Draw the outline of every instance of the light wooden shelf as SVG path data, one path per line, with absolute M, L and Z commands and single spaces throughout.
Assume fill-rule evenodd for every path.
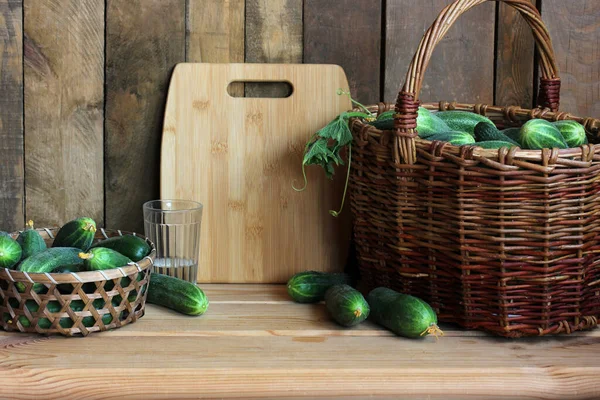
M 417 340 L 398 338 L 368 321 L 353 329 L 342 329 L 329 320 L 323 304 L 303 305 L 290 302 L 282 285 L 202 285 L 211 302 L 207 313 L 200 317 L 185 317 L 169 310 L 149 305 L 145 316 L 137 322 L 123 328 L 82 338 L 47 337 L 0 332 L 0 398 L 22 399 L 47 398 L 173 399 L 178 398 L 333 398 L 438 399 L 600 399 L 600 329 L 567 336 L 513 340 L 493 337 L 482 333 L 444 326 L 447 335 L 437 341 L 433 337 Z

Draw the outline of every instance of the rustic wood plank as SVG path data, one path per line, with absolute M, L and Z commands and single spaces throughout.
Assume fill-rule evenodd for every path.
M 246 0 L 246 19 L 245 26 L 246 30 L 245 61 L 251 63 L 302 63 L 302 33 L 303 29 L 302 0 Z M 278 83 L 266 84 L 247 83 L 245 87 L 245 93 L 247 97 L 286 97 L 291 93 L 286 85 Z
M 100 226 L 104 223 L 103 143 L 104 91 L 104 2 L 96 0 L 24 0 L 24 105 L 26 133 L 25 137 L 26 217 L 35 220 L 38 226 L 56 226 L 76 217 L 87 216 L 95 219 Z
M 24 220 L 24 175 L 23 144 L 23 78 L 22 49 L 23 45 L 22 8 L 22 0 L 0 0 L 0 147 L 0 211 L 0 230 L 11 231 L 23 228 Z
M 382 4 L 381 0 L 344 0 L 340 1 L 318 0 L 306 0 L 304 10 L 304 63 L 329 63 L 341 65 L 344 69 L 348 78 L 352 95 L 361 102 L 367 104 L 377 103 L 380 99 L 381 26 Z M 411 14 L 417 7 L 413 3 L 411 7 Z
M 188 0 L 187 12 L 186 53 L 188 62 L 231 63 L 239 63 L 244 62 L 244 46 L 245 0 Z M 244 96 L 244 84 L 233 84 L 230 89 L 231 95 Z
M 284 398 L 299 390 L 308 397 L 385 396 L 400 395 L 404 398 L 421 398 L 427 395 L 439 398 L 463 398 L 574 399 L 597 398 L 600 394 L 600 368 L 593 358 L 600 349 L 600 341 L 581 338 L 570 340 L 547 340 L 527 344 L 504 340 L 477 340 L 466 338 L 447 338 L 443 341 L 404 340 L 393 337 L 368 338 L 350 337 L 309 338 L 305 337 L 250 337 L 240 338 L 216 337 L 197 339 L 187 336 L 120 337 L 118 341 L 105 335 L 94 335 L 82 340 L 59 338 L 4 346 L 0 345 L 0 366 L 4 379 L 0 391 L 2 397 L 18 398 L 94 397 L 105 397 L 107 393 L 116 393 L 112 398 L 123 397 L 135 399 L 197 397 L 261 397 Z
M 534 67 L 534 51 L 535 43 L 531 30 L 521 15 L 511 7 L 500 2 L 498 12 L 498 27 L 496 73 L 496 93 L 495 104 L 503 106 L 512 105 L 518 105 L 524 108 L 529 108 L 533 107 Z M 535 0 L 528 1 L 535 5 Z
M 199 284 L 201 288 L 210 299 L 211 303 L 217 302 L 222 303 L 278 303 L 288 303 L 293 301 L 287 293 L 287 289 L 285 285 L 269 284 Z
M 108 0 L 107 5 L 107 52 L 106 87 L 107 92 L 106 107 L 107 112 L 106 127 L 106 222 L 109 227 L 143 232 L 142 206 L 144 202 L 159 197 L 160 144 L 166 95 L 172 70 L 175 64 L 185 60 L 185 0 Z
M 495 4 L 491 2 L 476 7 L 463 15 L 451 29 L 446 37 L 438 46 L 434 52 L 427 70 L 420 98 L 423 102 L 444 100 L 492 104 L 494 87 L 494 50 Z M 423 35 L 443 8 L 454 0 L 433 0 L 419 3 L 417 8 L 413 0 L 389 0 L 387 4 L 385 54 L 385 84 L 384 99 L 393 102 L 405 80 L 407 69 Z
M 600 113 L 600 3 L 596 0 L 578 0 L 574 1 L 544 0 L 542 4 L 542 16 L 549 29 L 554 45 L 560 75 L 562 83 L 560 109 L 579 116 L 599 117 Z

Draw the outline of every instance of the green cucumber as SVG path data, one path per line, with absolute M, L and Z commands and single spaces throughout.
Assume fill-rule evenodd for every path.
M 91 271 L 104 270 L 117 268 L 126 266 L 133 261 L 129 258 L 114 250 L 108 248 L 98 247 L 97 248 L 93 248 L 87 253 L 80 253 L 79 256 L 83 261 L 85 269 Z
M 53 247 L 33 255 L 25 260 L 20 264 L 18 269 L 23 272 L 34 273 L 48 273 L 59 267 L 66 265 L 72 265 L 82 263 L 79 257 L 80 249 L 68 247 Z
M 511 128 L 507 128 L 500 131 L 501 133 L 509 138 L 520 146 L 521 146 L 520 139 L 520 128 L 513 127 Z
M 448 130 L 463 132 L 467 133 L 474 137 L 475 135 L 474 131 L 477 124 L 481 122 L 494 123 L 489 118 L 472 112 L 462 111 L 444 111 L 434 114 L 439 118 L 451 129 Z
M 431 306 L 424 301 L 416 297 L 399 293 L 387 288 L 379 287 L 371 291 L 366 298 L 371 308 L 371 316 L 376 323 L 388 329 L 398 335 L 411 338 L 415 338 L 429 334 L 443 334 L 437 325 L 437 316 Z
M 370 309 L 368 304 L 360 292 L 348 285 L 343 284 L 330 287 L 325 294 L 325 301 L 326 307 L 333 319 L 342 326 L 349 327 L 357 325 L 366 319 L 370 313 Z
M 478 146 L 485 149 L 499 149 L 503 147 L 511 148 L 512 147 L 520 147 L 511 141 L 510 142 L 499 140 L 487 140 L 489 141 L 485 141 L 477 142 L 476 145 Z
M 70 265 L 77 264 L 81 262 L 79 258 L 80 249 L 74 248 L 69 248 L 53 247 L 33 255 L 24 260 L 19 264 L 18 269 L 19 271 L 31 273 L 49 273 L 58 268 L 65 265 Z M 36 293 L 39 293 L 45 289 L 44 284 L 35 283 L 32 287 Z M 16 285 L 17 289 L 22 293 L 25 289 L 25 284 L 21 282 L 17 282 Z
M 45 241 L 42 237 L 39 232 L 34 229 L 33 221 L 29 219 L 26 229 L 22 232 L 21 232 L 17 238 L 17 242 L 21 245 L 22 249 L 22 259 L 25 259 L 35 254 L 48 249 Z
M 491 123 L 485 122 L 479 122 L 475 127 L 474 133 L 476 138 L 477 142 L 496 141 L 508 142 L 515 146 L 519 146 L 519 143 L 513 140 L 499 131 L 495 125 Z
M 584 126 L 576 121 L 570 120 L 563 120 L 552 123 L 559 131 L 563 137 L 565 141 L 569 147 L 578 147 L 584 144 L 587 144 L 588 142 Z
M 456 146 L 460 146 L 467 145 L 475 143 L 475 140 L 473 136 L 467 133 L 456 131 L 451 132 L 442 132 L 424 136 L 422 138 L 426 140 L 433 141 L 444 141 Z
M 148 289 L 147 300 L 149 303 L 169 308 L 186 315 L 201 315 L 205 313 L 209 305 L 209 301 L 202 290 L 194 284 L 180 279 L 161 274 L 152 273 L 150 277 L 150 281 Z
M 69 222 L 62 227 L 60 229 L 55 238 L 52 247 L 73 247 L 78 248 L 85 252 L 89 249 L 94 239 L 96 228 L 96 224 L 94 220 L 90 218 L 85 217 L 83 218 L 79 218 Z
M 563 149 L 568 148 L 568 146 L 559 130 L 551 123 L 542 119 L 531 119 L 521 127 L 520 136 L 520 143 L 527 149 L 535 149 L 554 148 Z
M 102 247 L 105 248 L 109 248 L 118 252 L 135 262 L 139 261 L 149 254 L 151 249 L 148 243 L 143 239 L 137 236 L 131 235 L 124 235 L 110 238 L 102 241 L 92 246 L 92 248 Z
M 21 260 L 22 256 L 22 249 L 18 242 L 10 236 L 0 236 L 0 268 L 12 268 Z
M 419 107 L 417 121 L 417 131 L 419 136 L 423 138 L 427 135 L 442 132 L 447 132 L 452 131 L 444 121 L 437 117 L 436 113 L 433 113 L 423 107 Z M 393 116 L 395 112 L 393 111 L 388 111 L 378 116 L 376 121 L 369 122 L 370 124 L 381 130 L 394 130 L 394 125 Z
M 326 292 L 331 286 L 338 284 L 350 284 L 350 277 L 344 273 L 328 273 L 316 271 L 306 271 L 298 273 L 291 277 L 287 284 L 287 292 L 296 302 L 303 303 L 314 303 L 323 300 Z
M 8 233 L 4 231 L 0 231 L 0 237 L 5 236 L 11 237 L 12 236 Z

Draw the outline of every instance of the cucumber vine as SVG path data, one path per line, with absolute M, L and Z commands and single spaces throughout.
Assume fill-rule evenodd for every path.
M 350 118 L 362 118 L 368 121 L 374 121 L 376 116 L 363 105 L 351 98 L 350 92 L 339 89 L 337 91 L 337 95 L 347 95 L 351 101 L 365 112 L 355 111 L 350 111 L 342 113 L 333 120 L 327 125 L 315 133 L 306 144 L 304 151 L 304 155 L 302 165 L 302 171 L 304 182 L 304 186 L 298 189 L 292 184 L 293 189 L 299 192 L 305 190 L 308 183 L 305 168 L 308 165 L 317 165 L 323 168 L 327 177 L 332 180 L 335 172 L 335 166 L 344 165 L 344 161 L 339 153 L 344 147 L 348 147 L 348 167 L 344 191 L 341 204 L 339 211 L 331 210 L 329 211 L 332 216 L 337 217 L 342 212 L 349 182 L 352 154 L 352 134 L 349 127 L 349 122 Z

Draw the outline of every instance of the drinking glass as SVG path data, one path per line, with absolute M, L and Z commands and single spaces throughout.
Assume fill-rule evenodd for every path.
M 197 279 L 202 215 L 203 205 L 197 202 L 186 200 L 155 200 L 144 203 L 143 207 L 145 234 L 155 245 L 157 253 L 153 271 L 195 283 Z

